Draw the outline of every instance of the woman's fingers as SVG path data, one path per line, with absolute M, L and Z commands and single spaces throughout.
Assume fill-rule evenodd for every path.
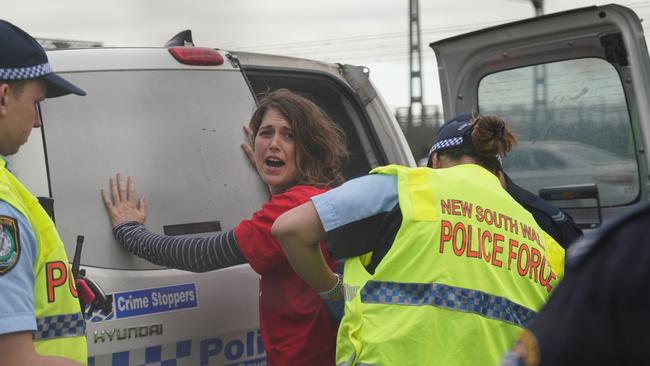
M 141 197 L 139 201 L 139 209 L 140 211 L 144 216 L 146 219 L 146 202 L 144 198 L 145 197 Z
M 117 175 L 117 183 L 120 201 L 124 201 L 128 199 L 127 194 L 126 185 L 124 179 L 124 178 L 119 172 Z
M 130 201 L 135 202 L 136 198 L 135 187 L 135 182 L 133 177 L 129 176 L 128 175 L 127 182 L 127 200 Z
M 113 204 L 109 197 L 107 192 L 103 189 L 101 189 L 101 194 L 103 202 L 106 208 L 109 212 L 113 209 Z
M 107 191 L 102 188 L 101 193 L 102 199 L 107 210 L 113 226 L 114 227 L 125 221 L 136 221 L 142 223 L 146 220 L 146 208 L 144 198 L 137 199 L 135 189 L 135 179 L 130 176 L 125 180 L 123 174 L 117 173 L 115 179 L 111 178 L 109 181 L 112 200 Z
M 248 125 L 244 125 L 244 127 L 243 127 L 246 134 L 248 136 L 249 142 L 250 143 L 252 144 L 253 142 L 253 133 L 251 129 Z
M 114 179 L 110 177 L 109 182 L 109 183 L 111 191 L 112 202 L 113 204 L 117 204 L 120 200 L 119 201 L 119 196 L 117 188 L 117 185 Z
M 249 126 L 245 125 L 243 127 L 244 131 L 247 136 L 248 140 L 248 142 L 240 145 L 242 149 L 245 153 L 250 163 L 255 167 L 255 160 L 254 153 L 252 145 L 253 141 L 252 131 Z
M 241 144 L 241 148 L 243 149 L 245 153 L 247 158 L 251 164 L 255 167 L 255 162 L 254 153 L 250 145 L 246 144 Z

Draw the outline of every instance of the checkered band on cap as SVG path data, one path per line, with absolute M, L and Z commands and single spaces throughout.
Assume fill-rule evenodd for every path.
M 429 152 L 429 155 L 434 152 L 439 150 L 457 146 L 459 146 L 463 144 L 464 138 L 462 137 L 455 137 L 448 139 L 442 140 L 434 144 L 431 148 Z
M 28 67 L 16 68 L 0 68 L 0 80 L 21 80 L 38 78 L 48 74 L 52 73 L 52 69 L 49 63 L 44 63 L 42 64 Z
M 85 334 L 85 323 L 83 315 L 79 312 L 74 314 L 59 315 L 37 318 L 37 329 L 33 334 L 33 341 L 41 340 L 65 337 L 84 336 Z
M 432 306 L 452 310 L 471 313 L 523 327 L 531 320 L 536 312 L 502 297 L 489 294 L 476 290 L 468 289 L 433 283 L 402 283 L 369 281 L 360 292 L 362 303 L 420 306 Z

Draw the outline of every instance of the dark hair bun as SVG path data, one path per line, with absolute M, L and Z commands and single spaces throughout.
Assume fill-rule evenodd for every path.
M 492 157 L 496 155 L 506 156 L 517 143 L 516 137 L 508 127 L 505 121 L 499 117 L 491 115 L 480 115 L 472 118 L 472 134 L 471 132 L 472 143 L 478 155 L 486 157 Z

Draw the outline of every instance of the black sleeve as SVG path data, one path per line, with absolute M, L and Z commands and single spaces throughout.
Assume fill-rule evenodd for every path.
M 568 219 L 559 224 L 560 232 L 560 241 L 557 240 L 565 249 L 573 243 L 583 236 L 583 232 L 581 228 L 577 225 L 571 216 L 565 213 Z
M 546 212 L 540 210 L 533 206 L 529 206 L 523 205 L 533 216 L 538 225 L 565 249 L 566 249 L 573 243 L 583 235 L 582 231 L 569 215 L 557 208 L 557 215 L 562 217 L 558 220 L 556 220 Z
M 195 272 L 204 272 L 246 263 L 245 259 L 240 250 L 234 234 L 234 229 L 211 237 L 203 238 L 158 235 L 147 230 L 144 225 L 131 221 L 119 225 L 113 229 L 114 235 L 123 247 L 135 255 L 158 265 Z
M 647 228 L 650 223 L 650 213 L 618 224 L 616 228 L 596 241 L 581 261 L 575 264 L 568 262 L 565 277 L 542 310 L 529 326 L 538 343 L 542 365 L 633 365 L 650 364 L 650 319 L 647 315 L 650 308 L 650 293 L 647 289 L 650 282 L 650 232 Z M 582 241 L 575 249 L 581 247 Z
M 338 243 L 339 244 L 329 247 L 332 256 L 336 259 L 356 257 L 372 251 L 371 261 L 366 269 L 372 273 L 391 247 L 394 240 L 401 226 L 402 216 L 399 205 L 396 205 L 391 211 L 383 212 L 367 218 L 347 224 L 328 232 L 326 242 Z
M 516 184 L 506 174 L 507 188 L 508 193 L 520 204 L 528 211 L 532 214 L 538 225 L 565 249 L 583 235 L 582 231 L 574 221 L 572 217 L 549 202 L 544 200 L 535 194 L 524 189 Z

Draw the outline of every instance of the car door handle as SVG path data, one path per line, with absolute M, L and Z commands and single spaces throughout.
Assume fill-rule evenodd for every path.
M 164 234 L 170 236 L 186 235 L 204 233 L 221 231 L 220 221 L 216 220 L 215 221 L 197 222 L 181 224 L 165 225 L 163 227 Z

